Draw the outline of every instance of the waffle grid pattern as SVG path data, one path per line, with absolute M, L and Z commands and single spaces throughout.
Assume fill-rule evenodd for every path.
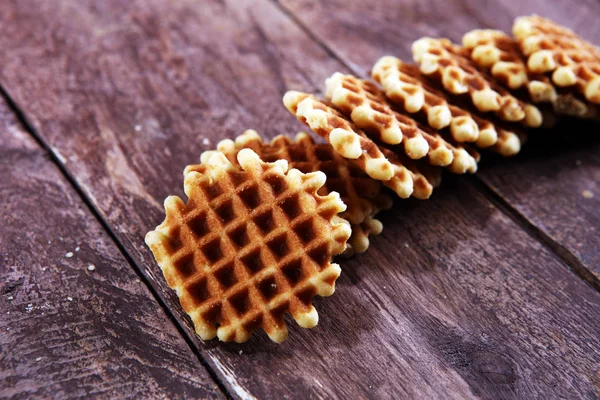
M 383 56 L 375 65 L 372 72 L 373 78 L 381 84 L 386 95 L 390 100 L 396 102 L 401 107 L 406 104 L 405 95 L 396 89 L 400 84 L 412 88 L 411 93 L 422 92 L 424 100 L 422 110 L 427 114 L 424 118 L 432 129 L 442 129 L 448 127 L 453 138 L 459 142 L 466 141 L 475 141 L 474 145 L 480 148 L 487 148 L 507 157 L 519 153 L 524 134 L 518 129 L 506 130 L 497 123 L 492 122 L 490 118 L 484 118 L 475 111 L 467 110 L 468 106 L 452 104 L 448 100 L 442 89 L 437 87 L 436 83 L 421 74 L 417 66 L 406 63 L 395 57 Z M 448 110 L 449 118 L 438 118 L 438 115 L 446 114 L 446 111 L 438 112 L 441 106 Z
M 420 194 L 414 192 L 413 176 L 420 173 L 416 171 L 412 171 L 405 167 L 394 153 L 390 152 L 386 155 L 382 154 L 382 149 L 348 119 L 336 109 L 310 95 L 293 91 L 285 93 L 284 103 L 290 112 L 307 125 L 318 135 L 327 139 L 338 153 L 344 157 L 354 161 L 354 163 L 367 173 L 371 178 L 382 181 L 384 185 L 390 188 L 401 198 L 407 198 L 414 194 L 418 197 Z
M 501 31 L 493 30 L 479 29 L 468 32 L 464 35 L 462 40 L 464 48 L 468 50 L 472 61 L 480 68 L 488 72 L 501 84 L 511 90 L 520 90 L 524 88 L 533 103 L 549 103 L 556 114 L 588 119 L 597 117 L 597 107 L 582 96 L 578 94 L 578 87 L 554 83 L 551 78 L 542 73 L 533 72 L 528 69 L 525 58 L 522 54 L 517 40 Z
M 309 173 L 319 171 L 324 172 L 328 179 L 318 192 L 323 197 L 333 191 L 337 192 L 348 208 L 339 215 L 350 222 L 352 226 L 352 234 L 348 242 L 350 247 L 344 252 L 346 256 L 366 251 L 368 247 L 368 236 L 381 233 L 381 229 L 360 229 L 367 219 L 374 221 L 367 225 L 371 227 L 381 223 L 373 218 L 379 211 L 391 208 L 393 202 L 391 197 L 382 191 L 382 186 L 380 182 L 369 178 L 366 173 L 334 151 L 331 145 L 324 143 L 315 143 L 307 133 L 298 133 L 294 140 L 286 136 L 281 135 L 276 137 L 269 143 L 264 143 L 256 131 L 248 130 L 234 140 L 227 139 L 217 143 L 217 151 L 223 153 L 233 164 L 237 163 L 237 155 L 243 148 L 249 148 L 256 152 L 264 162 L 274 162 L 281 159 L 288 161 L 290 168 L 294 168 L 304 173 Z M 193 171 L 202 172 L 206 171 L 206 161 L 215 151 L 206 151 L 200 157 L 205 164 L 189 165 L 183 174 Z M 432 192 L 424 176 L 414 176 L 420 193 Z
M 518 99 L 494 82 L 492 78 L 477 69 L 475 65 L 468 59 L 468 55 L 463 49 L 456 46 L 446 39 L 435 39 L 426 37 L 415 41 L 412 47 L 413 59 L 420 65 L 420 69 L 423 74 L 439 81 L 450 94 L 457 95 L 467 95 L 474 106 L 481 112 L 493 112 L 503 120 L 511 122 L 520 122 L 528 127 L 536 128 L 541 126 L 543 119 L 540 110 L 532 104 L 528 104 Z
M 530 16 L 517 18 L 513 26 L 513 33 L 519 43 L 521 51 L 527 58 L 527 70 L 537 73 L 547 73 L 552 72 L 552 80 L 558 87 L 567 87 L 574 86 L 590 103 L 600 104 L 600 50 L 570 30 L 542 17 Z
M 187 204 L 177 197 L 170 197 L 165 201 L 166 219 L 162 227 L 148 234 L 147 242 L 154 252 L 168 282 L 179 294 L 183 308 L 192 317 L 198 333 L 204 340 L 217 336 L 224 341 L 245 342 L 254 330 L 261 326 L 276 343 L 286 339 L 288 331 L 282 316 L 288 311 L 302 327 L 313 327 L 319 319 L 311 301 L 314 295 L 328 296 L 334 292 L 334 284 L 340 272 L 339 265 L 330 263 L 331 256 L 342 252 L 350 233 L 349 224 L 335 216 L 346 207 L 334 193 L 324 197 L 315 194 L 326 179 L 322 173 L 304 174 L 292 169 L 285 175 L 280 163 L 270 164 L 258 163 L 258 155 L 251 161 L 240 162 L 244 170 L 233 167 L 220 153 L 210 158 L 224 164 L 216 167 L 218 178 L 214 179 L 207 174 L 191 172 L 185 177 L 185 191 L 189 199 Z M 238 161 L 249 154 L 243 150 L 238 156 Z
M 358 105 L 368 104 L 370 108 L 391 119 L 401 127 L 402 133 L 410 139 L 405 140 L 402 153 L 414 159 L 424 158 L 433 166 L 445 166 L 454 173 L 476 172 L 477 162 L 462 145 L 453 145 L 443 138 L 439 133 L 421 125 L 411 117 L 394 111 L 382 92 L 374 83 L 359 79 L 353 76 L 336 73 L 327 80 L 328 87 L 327 94 L 332 95 L 331 102 L 358 126 L 363 125 L 365 129 L 373 126 L 377 129 L 383 129 L 383 124 L 379 123 L 383 118 L 374 118 L 367 122 L 359 120 L 356 112 Z M 427 142 L 426 152 L 415 153 L 409 143 L 412 138 L 418 138 Z
M 549 78 L 543 75 L 529 72 L 516 40 L 505 33 L 497 30 L 484 30 L 478 29 L 466 33 L 462 39 L 463 47 L 469 51 L 470 59 L 479 67 L 487 70 L 500 82 L 512 91 L 526 86 L 533 102 L 552 102 L 556 97 L 556 90 Z

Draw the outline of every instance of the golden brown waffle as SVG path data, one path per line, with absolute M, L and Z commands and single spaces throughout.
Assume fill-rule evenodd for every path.
M 474 30 L 464 35 L 462 41 L 464 48 L 469 50 L 470 58 L 478 67 L 487 71 L 496 79 L 509 89 L 513 90 L 526 89 L 529 97 L 533 103 L 551 103 L 555 112 L 561 115 L 568 115 L 581 118 L 594 118 L 596 113 L 596 107 L 584 99 L 580 99 L 568 89 L 557 89 L 550 79 L 546 75 L 532 72 L 528 70 L 525 59 L 521 53 L 518 41 L 501 31 L 495 30 Z
M 392 207 L 392 202 L 383 197 L 379 197 L 372 200 L 373 208 L 373 214 L 369 216 L 360 224 L 352 225 L 352 234 L 348 242 L 348 247 L 344 255 L 348 257 L 356 253 L 359 254 L 365 252 L 368 248 L 370 244 L 370 236 L 378 235 L 382 232 L 383 226 L 381 222 L 374 218 L 380 211 L 387 210 Z M 433 189 L 439 186 L 441 182 L 441 168 L 435 167 L 420 163 L 417 168 L 417 162 L 404 158 L 403 163 L 410 166 L 410 171 L 419 171 L 413 176 L 415 192 L 421 193 L 418 198 L 428 198 L 431 194 Z M 391 152 L 385 148 L 381 150 L 385 153 Z
M 369 133 L 374 140 L 385 143 L 394 145 L 402 142 L 408 156 L 414 159 L 419 159 L 427 155 L 431 149 L 427 140 L 421 132 L 417 130 L 407 129 L 406 132 L 402 131 L 400 123 L 387 103 L 378 94 L 378 89 L 368 82 L 362 81 L 349 75 L 344 75 L 340 73 L 336 73 L 326 80 L 326 92 L 325 97 L 333 103 L 338 109 L 347 114 L 358 127 Z M 394 140 L 389 140 L 391 134 L 385 132 L 398 132 L 398 137 L 394 136 Z M 440 159 L 439 163 L 445 162 Z
M 557 95 L 555 87 L 546 76 L 532 73 L 528 71 L 517 41 L 502 31 L 487 29 L 478 29 L 466 33 L 462 39 L 463 47 L 468 50 L 471 60 L 479 67 L 489 71 L 491 75 L 512 91 L 526 87 L 533 102 L 553 102 Z
M 475 141 L 475 145 L 480 148 L 489 148 L 505 156 L 511 156 L 517 154 L 521 147 L 521 139 L 525 136 L 520 130 L 516 129 L 507 130 L 490 118 L 484 118 L 477 111 L 471 110 L 469 106 L 463 104 L 459 106 L 451 103 L 462 103 L 456 99 L 449 100 L 440 85 L 420 73 L 419 68 L 414 65 L 405 63 L 396 57 L 383 56 L 375 65 L 372 71 L 374 79 L 381 83 L 386 96 L 403 108 L 406 103 L 406 95 L 402 92 L 415 93 L 421 92 L 424 99 L 422 110 L 425 114 L 424 120 L 434 129 L 449 127 L 452 137 L 458 141 Z M 440 114 L 443 118 L 437 118 Z
M 426 116 L 428 125 L 435 129 L 442 129 L 449 126 L 453 126 L 452 134 L 454 139 L 460 142 L 475 142 L 479 136 L 476 124 L 469 118 L 460 119 L 452 114 L 450 107 L 444 96 L 434 92 L 420 77 L 416 77 L 411 74 L 413 66 L 403 63 L 400 59 L 390 56 L 384 56 L 377 61 L 372 70 L 372 78 L 380 83 L 386 96 L 406 112 L 413 114 L 423 111 Z
M 454 95 L 467 95 L 474 106 L 481 112 L 493 112 L 502 120 L 521 123 L 528 127 L 540 127 L 543 121 L 542 115 L 539 109 L 533 105 L 519 100 L 483 73 L 478 70 L 468 57 L 468 51 L 453 44 L 448 39 L 435 39 L 426 37 L 418 40 L 412 45 L 413 58 L 420 66 L 420 72 L 440 82 L 447 91 Z
M 399 126 L 403 133 L 410 138 L 421 138 L 428 143 L 428 150 L 424 157 L 431 165 L 440 166 L 447 166 L 449 170 L 455 173 L 475 172 L 477 167 L 476 161 L 465 148 L 459 145 L 453 145 L 443 138 L 439 133 L 421 125 L 410 116 L 396 112 L 381 91 L 374 83 L 354 77 L 355 76 L 336 73 L 326 80 L 326 95 L 334 106 L 370 135 L 383 129 L 383 127 L 392 124 Z M 375 110 L 376 114 L 368 118 L 363 118 L 362 112 L 356 112 L 367 104 L 369 108 Z M 404 147 L 403 153 L 414 159 L 422 157 L 416 157 L 408 146 L 409 140 L 407 140 L 399 147 Z M 375 142 L 379 139 L 375 133 Z
M 340 266 L 331 263 L 332 256 L 342 252 L 350 235 L 350 224 L 336 215 L 346 209 L 336 192 L 324 197 L 316 194 L 327 178 L 320 172 L 306 174 L 294 169 L 288 171 L 287 161 L 264 163 L 251 149 L 244 149 L 236 156 L 240 167 L 232 165 L 222 153 L 215 153 L 207 161 L 207 171 L 203 174 L 193 171 L 186 175 L 184 188 L 188 199 L 187 203 L 173 195 L 165 200 L 166 218 L 162 224 L 146 235 L 146 243 L 151 249 L 170 287 L 177 292 L 183 309 L 189 314 L 200 337 L 206 340 L 218 336 L 220 340 L 242 342 L 248 340 L 255 329 L 262 328 L 275 343 L 285 340 L 288 333 L 283 317 L 288 311 L 299 325 L 306 328 L 315 327 L 319 317 L 312 303 L 313 295 L 328 296 L 334 292 L 336 280 L 340 273 Z
M 370 236 L 378 235 L 382 232 L 383 224 L 378 220 L 374 218 L 380 211 L 387 210 L 392 207 L 393 203 L 389 198 L 381 197 L 373 201 L 373 210 L 372 214 L 368 216 L 359 224 L 352 224 L 352 233 L 348 241 L 348 246 L 343 256 L 348 257 L 357 254 L 364 253 L 368 248 L 370 244 Z
M 401 160 L 390 152 L 386 157 L 382 152 L 380 147 L 370 139 L 367 135 L 336 109 L 308 94 L 295 91 L 289 91 L 284 95 L 283 102 L 287 109 L 301 121 L 307 125 L 318 135 L 328 140 L 336 152 L 345 158 L 350 159 L 373 179 L 380 180 L 402 198 L 406 198 L 412 195 L 416 197 L 420 194 L 414 191 L 414 176 L 419 175 L 418 171 L 412 171 L 402 164 Z
M 527 68 L 534 73 L 545 73 L 552 72 L 552 81 L 559 87 L 575 86 L 580 93 L 589 101 L 596 104 L 600 103 L 600 49 L 582 38 L 570 30 L 548 19 L 534 15 L 516 18 L 513 27 L 513 33 L 519 43 L 522 52 L 527 58 Z
M 401 153 L 395 153 L 391 150 L 382 146 L 380 149 L 385 156 L 390 159 L 396 160 L 408 170 L 412 179 L 413 185 L 413 190 L 412 197 L 419 199 L 427 199 L 431 196 L 433 189 L 440 185 L 441 180 L 442 168 L 436 166 L 432 166 L 419 160 L 412 160 Z M 380 210 L 387 208 L 375 207 Z
M 264 143 L 256 131 L 248 130 L 234 140 L 227 139 L 217 143 L 217 151 L 223 153 L 235 166 L 237 162 L 237 154 L 244 148 L 253 149 L 264 162 L 274 162 L 281 159 L 288 161 L 290 168 L 294 168 L 304 173 L 309 173 L 319 171 L 324 172 L 327 177 L 326 182 L 317 193 L 323 197 L 334 191 L 338 193 L 348 208 L 339 215 L 352 224 L 352 235 L 348 242 L 350 246 L 354 242 L 353 238 L 355 229 L 360 227 L 366 219 L 376 215 L 380 210 L 390 208 L 392 204 L 392 198 L 382 191 L 382 183 L 372 179 L 363 171 L 351 162 L 335 152 L 329 143 L 315 143 L 307 133 L 298 133 L 294 140 L 286 136 L 281 135 L 276 137 L 269 143 Z M 201 156 L 201 164 L 187 166 L 184 175 L 192 171 L 203 173 L 206 171 L 206 162 L 215 151 L 206 151 Z M 432 192 L 427 188 L 423 188 L 423 183 L 419 177 L 415 177 L 418 193 Z M 353 252 L 360 253 L 367 249 L 362 248 Z M 361 235 L 367 230 L 361 229 L 357 233 Z M 376 232 L 371 230 L 371 235 Z
M 391 203 L 391 198 L 383 192 L 381 182 L 369 178 L 367 174 L 355 165 L 335 152 L 329 143 L 315 143 L 307 133 L 298 133 L 294 140 L 286 136 L 281 135 L 276 137 L 269 143 L 265 143 L 255 130 L 247 130 L 233 141 L 229 139 L 223 140 L 217 144 L 217 151 L 223 153 L 235 165 L 237 161 L 237 155 L 242 149 L 247 148 L 251 149 L 257 153 L 264 162 L 272 162 L 282 159 L 288 161 L 290 168 L 298 169 L 303 173 L 307 173 L 319 171 L 324 172 L 327 177 L 327 181 L 319 191 L 319 195 L 326 195 L 333 191 L 337 192 L 348 208 L 340 216 L 353 224 L 359 224 L 368 216 L 373 214 L 374 208 L 374 203 L 387 202 Z M 191 165 L 186 168 L 185 173 L 192 171 L 202 171 L 202 165 Z M 207 151 L 202 154 L 201 160 L 206 161 L 213 151 Z
M 449 127 L 452 137 L 459 142 L 475 142 L 476 147 L 497 149 L 501 153 L 505 155 L 514 155 L 520 150 L 519 136 L 515 133 L 502 128 L 488 118 L 484 118 L 476 113 L 451 103 L 443 91 L 436 83 L 421 74 L 417 66 L 405 63 L 396 57 L 383 56 L 375 65 L 372 71 L 373 78 L 381 84 L 386 96 L 408 112 L 406 105 L 412 97 L 424 98 L 420 108 L 414 112 L 421 111 L 425 113 L 424 119 L 434 130 Z M 495 147 L 499 137 L 502 137 L 501 143 Z M 503 144 L 510 144 L 510 147 L 504 147 Z M 519 146 L 515 146 L 515 142 L 519 142 Z M 417 96 L 417 92 L 422 94 Z
M 378 220 L 369 216 L 367 219 L 360 224 L 352 226 L 352 235 L 348 241 L 348 253 L 344 256 L 350 256 L 356 253 L 357 254 L 364 253 L 368 248 L 370 244 L 369 236 L 381 234 L 383 227 L 382 223 Z

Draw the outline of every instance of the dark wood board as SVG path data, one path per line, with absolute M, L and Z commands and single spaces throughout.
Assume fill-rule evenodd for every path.
M 385 0 L 374 3 L 355 1 L 280 0 L 281 5 L 320 43 L 358 74 L 368 77 L 370 69 L 380 56 L 391 54 L 411 62 L 410 47 L 413 41 L 423 36 L 446 37 L 459 44 L 463 34 L 473 29 L 482 28 L 501 29 L 510 33 L 514 17 L 536 13 L 553 19 L 573 29 L 595 44 L 600 44 L 600 27 L 597 23 L 597 17 L 600 13 L 600 2 L 590 0 L 574 2 L 566 0 L 554 1 L 441 1 L 401 1 Z M 598 160 L 598 124 L 574 124 L 570 121 L 560 125 L 551 132 L 542 132 L 537 139 L 526 145 L 524 154 L 509 161 L 485 158 L 477 175 L 501 197 L 552 246 L 588 281 L 600 288 L 600 194 L 598 186 L 600 167 Z
M 0 80 L 42 138 L 52 148 L 173 313 L 233 397 L 274 398 L 381 398 L 404 397 L 455 398 L 599 397 L 600 329 L 595 322 L 600 312 L 600 295 L 569 271 L 556 255 L 515 223 L 466 180 L 450 178 L 430 202 L 406 201 L 383 217 L 386 229 L 365 255 L 341 263 L 344 270 L 334 297 L 318 301 L 320 326 L 310 331 L 292 326 L 289 341 L 277 347 L 262 334 L 244 345 L 204 343 L 194 337 L 173 293 L 168 289 L 143 241 L 144 234 L 163 219 L 162 201 L 168 194 L 182 194 L 182 168 L 221 138 L 233 136 L 252 126 L 269 136 L 302 128 L 281 106 L 281 96 L 288 87 L 314 91 L 332 71 L 344 68 L 269 1 L 232 2 L 155 1 L 62 2 L 58 7 L 41 1 L 11 1 L 1 10 L 0 41 L 6 55 L 0 55 Z
M 544 239 L 586 279 L 598 288 L 600 284 L 600 142 L 598 136 L 600 125 L 596 124 L 565 121 L 553 131 L 546 131 L 532 137 L 524 151 L 510 163 L 503 162 L 498 158 L 491 159 L 486 166 L 483 176 L 497 194 L 514 207 L 536 230 L 540 230 Z
M 2 229 L 0 237 L 0 398 L 173 398 L 183 396 L 199 398 L 224 398 L 220 390 L 143 283 L 138 278 L 114 244 L 49 157 L 19 125 L 4 103 L 0 101 L 0 188 Z

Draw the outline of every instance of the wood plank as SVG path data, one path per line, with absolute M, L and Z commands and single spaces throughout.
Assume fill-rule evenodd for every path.
M 139 280 L 117 248 L 43 150 L 23 131 L 4 102 L 0 102 L 0 188 L 2 229 L 0 233 L 0 296 L 0 398 L 70 398 L 93 397 L 126 398 L 223 397 L 219 389 L 144 284 Z
M 356 73 L 368 77 L 370 69 L 379 57 L 390 54 L 411 61 L 410 47 L 413 41 L 423 36 L 448 37 L 459 44 L 463 34 L 472 29 L 485 28 L 501 29 L 510 33 L 514 17 L 537 13 L 553 19 L 573 29 L 594 43 L 600 43 L 600 27 L 596 22 L 596 17 L 600 12 L 600 3 L 596 1 L 573 2 L 564 0 L 550 2 L 538 0 L 532 1 L 486 2 L 485 6 L 474 0 L 467 0 L 449 3 L 441 0 L 413 1 L 398 2 L 391 0 L 377 2 L 376 6 L 360 1 L 280 0 L 281 4 L 303 24 L 317 39 Z M 555 146 L 543 139 L 530 142 L 526 153 L 510 161 L 484 160 L 477 175 L 522 215 L 586 279 L 600 289 L 600 222 L 597 211 L 600 206 L 600 193 L 597 182 L 600 175 L 596 144 L 593 139 L 583 137 L 578 131 L 583 130 L 596 137 L 598 127 L 591 124 L 574 127 L 566 123 L 554 129 L 553 137 Z M 537 145 L 544 146 L 537 151 L 531 148 Z M 550 133 L 545 131 L 542 137 L 547 137 Z
M 600 295 L 568 273 L 563 264 L 466 182 L 449 180 L 432 202 L 403 202 L 385 217 L 385 232 L 364 255 L 346 262 L 335 296 L 317 301 L 321 324 L 310 332 L 291 325 L 290 340 L 279 347 L 262 335 L 243 345 L 200 342 L 186 325 L 198 348 L 236 397 L 343 398 L 376 398 L 409 397 L 460 398 L 568 397 L 599 396 L 597 367 L 600 360 L 600 332 L 595 320 L 600 312 Z M 14 0 L 6 5 L 0 26 L 0 41 L 7 56 L 0 55 L 2 82 L 43 138 L 52 146 L 154 286 L 172 306 L 182 324 L 188 324 L 142 240 L 145 233 L 164 218 L 160 203 L 167 194 L 181 194 L 181 169 L 219 139 L 234 136 L 250 126 L 268 134 L 292 133 L 301 127 L 281 106 L 281 96 L 287 87 L 314 91 L 332 71 L 343 68 L 269 2 L 212 2 L 108 1 L 102 8 L 89 2 L 62 2 L 60 8 L 32 0 Z
M 598 124 L 567 121 L 554 131 L 541 133 L 532 138 L 522 153 L 511 163 L 502 162 L 498 157 L 490 159 L 484 174 L 485 180 L 499 196 L 503 198 L 531 223 L 562 257 L 571 261 L 570 265 L 582 276 L 596 287 L 600 288 L 600 209 L 600 143 L 597 139 Z

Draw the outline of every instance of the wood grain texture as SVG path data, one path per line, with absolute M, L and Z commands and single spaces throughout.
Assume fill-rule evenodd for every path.
M 201 398 L 222 398 L 220 391 L 143 283 L 137 277 L 113 243 L 47 155 L 22 129 L 2 101 L 0 105 L 0 188 L 2 229 L 0 237 L 0 398 L 171 398 L 183 396 Z
M 281 105 L 281 94 L 289 88 L 311 91 L 321 87 L 325 77 L 343 67 L 299 29 L 272 3 L 264 1 L 232 2 L 155 1 L 61 2 L 59 6 L 38 0 L 12 0 L 1 9 L 0 43 L 6 51 L 0 55 L 0 80 L 43 138 L 54 150 L 153 285 L 170 306 L 198 348 L 234 397 L 287 398 L 456 398 L 599 397 L 600 329 L 595 322 L 600 312 L 600 295 L 566 269 L 556 256 L 521 229 L 466 181 L 448 179 L 443 189 L 428 202 L 403 202 L 384 217 L 385 229 L 366 254 L 342 263 L 343 271 L 335 296 L 317 301 L 321 322 L 311 332 L 291 325 L 289 341 L 278 347 L 262 335 L 243 345 L 200 342 L 194 335 L 142 239 L 165 216 L 160 203 L 169 194 L 182 194 L 182 169 L 218 140 L 234 136 L 251 127 L 271 137 L 281 133 L 293 134 L 301 127 Z
M 540 230 L 545 239 L 567 260 L 571 260 L 570 265 L 596 287 L 600 288 L 600 144 L 598 138 L 599 126 L 591 123 L 578 123 L 571 121 L 566 121 L 553 131 L 545 131 L 533 136 L 523 152 L 511 163 L 504 162 L 496 157 L 490 159 L 485 170 L 485 179 L 496 192 L 532 224 L 535 230 Z
M 409 0 L 401 2 L 386 0 L 372 4 L 362 1 L 279 0 L 281 4 L 320 42 L 355 72 L 369 77 L 369 71 L 378 58 L 384 55 L 394 55 L 408 61 L 412 60 L 410 49 L 411 43 L 422 36 L 447 37 L 459 44 L 463 34 L 473 29 L 482 28 L 501 29 L 510 33 L 514 17 L 536 13 L 553 19 L 573 29 L 595 44 L 600 44 L 600 26 L 595 22 L 600 12 L 600 2 L 589 0 L 574 3 L 568 0 L 552 1 L 487 1 L 463 0 L 450 2 L 438 0 L 417 1 Z M 576 126 L 566 123 L 549 132 L 543 132 L 544 136 L 551 136 L 553 141 L 541 139 L 530 143 L 525 147 L 541 146 L 534 155 L 526 153 L 515 159 L 500 162 L 483 159 L 478 176 L 549 240 L 570 263 L 575 268 L 596 287 L 600 288 L 600 222 L 599 218 L 600 196 L 597 184 L 600 171 L 598 161 L 596 141 L 584 138 L 586 133 L 597 136 L 598 126 L 580 124 Z

